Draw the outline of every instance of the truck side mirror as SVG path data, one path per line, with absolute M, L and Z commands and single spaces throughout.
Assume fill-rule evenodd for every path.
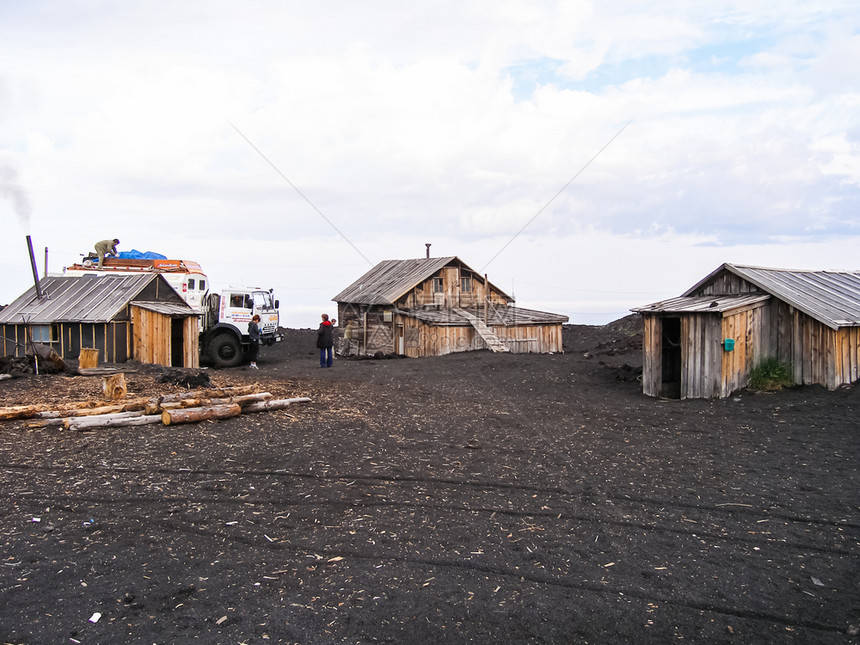
M 275 309 L 279 309 L 279 300 L 276 299 L 274 302 L 274 307 Z

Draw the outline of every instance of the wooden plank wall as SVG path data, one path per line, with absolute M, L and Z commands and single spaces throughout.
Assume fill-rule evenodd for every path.
M 399 324 L 403 325 L 405 356 L 412 357 L 442 355 L 457 352 L 484 349 L 484 342 L 472 326 L 431 325 L 408 316 L 394 315 L 389 323 L 384 320 L 383 308 L 361 308 L 340 302 L 338 313 L 338 328 L 341 334 L 352 320 L 353 350 L 362 355 L 371 355 L 380 351 L 386 354 L 396 352 L 395 327 Z M 535 340 L 538 351 L 545 353 L 563 351 L 562 324 L 551 325 L 507 326 L 494 327 L 493 331 L 502 339 Z
M 172 366 L 172 341 L 171 337 L 172 329 L 172 320 L 170 316 L 146 310 L 132 305 L 130 308 L 133 328 L 133 358 L 144 363 Z M 184 319 L 183 326 L 183 346 L 182 350 L 184 367 L 199 367 L 199 343 L 198 321 L 196 316 L 189 316 Z
M 860 380 L 860 327 L 850 327 L 834 330 L 776 299 L 759 307 L 725 316 L 717 333 L 708 332 L 701 321 L 695 321 L 692 313 L 682 317 L 682 398 L 694 398 L 714 396 L 725 397 L 747 385 L 751 371 L 764 359 L 774 357 L 791 368 L 794 383 L 805 385 L 819 384 L 831 389 Z M 643 364 L 643 394 L 660 397 L 662 388 L 662 322 L 660 316 L 644 315 Z M 724 351 L 720 342 L 726 338 L 733 338 L 736 346 L 732 352 Z M 718 374 L 718 387 L 715 393 L 710 375 Z M 717 367 L 712 362 L 715 358 L 720 361 Z
M 692 295 L 720 295 L 733 294 L 756 293 L 761 291 L 759 288 L 736 275 L 725 270 L 721 275 L 717 276 L 712 283 L 704 286 Z
M 797 384 L 819 384 L 830 389 L 856 382 L 860 377 L 860 327 L 848 327 L 834 330 L 780 301 L 777 310 L 777 343 L 775 355 L 783 363 L 791 367 L 793 380 Z
M 51 345 L 58 354 L 66 359 L 75 359 L 79 357 L 81 347 L 94 348 L 99 350 L 99 360 L 103 362 L 124 362 L 129 358 L 128 335 L 128 322 L 124 321 L 105 323 L 56 323 L 56 336 Z M 4 325 L 1 332 L 6 339 L 2 345 L 3 356 L 24 356 L 26 351 L 24 344 L 27 337 L 26 325 Z M 15 347 L 20 341 L 21 347 Z
M 643 351 L 643 372 L 642 377 L 643 393 L 648 396 L 657 397 L 661 395 L 662 385 L 662 320 L 659 316 L 643 314 L 644 331 L 642 353 Z
M 183 344 L 184 366 L 190 368 L 199 368 L 199 321 L 197 316 L 189 316 L 184 319 L 183 324 Z
M 722 351 L 721 370 L 722 375 L 720 397 L 727 397 L 733 392 L 746 386 L 752 371 L 763 359 L 774 355 L 773 346 L 771 318 L 771 306 L 762 306 L 724 316 L 721 333 L 723 339 L 735 339 L 734 351 Z
M 171 366 L 170 339 L 171 330 L 169 317 L 162 316 L 150 311 L 132 306 L 131 311 L 133 334 L 134 359 L 143 363 Z
M 18 325 L 9 325 L 8 324 L 0 326 L 0 334 L 2 334 L 2 356 L 9 356 L 14 357 L 22 355 L 17 352 L 23 351 L 23 347 L 19 348 L 17 344 L 18 343 L 24 344 L 24 340 L 18 338 Z
M 562 329 L 562 324 L 549 324 L 545 325 L 491 326 L 491 331 L 513 351 L 521 353 L 559 353 L 563 352 Z
M 721 364 L 722 347 L 720 343 L 721 339 L 720 316 L 713 314 L 698 313 L 681 316 L 681 398 L 711 398 L 720 396 L 720 387 L 722 379 Z
M 836 373 L 840 384 L 848 384 L 857 382 L 860 377 L 860 327 L 847 327 L 839 330 L 836 337 L 837 349 L 837 358 Z
M 483 306 L 487 291 L 487 285 L 483 277 L 467 271 L 462 271 L 456 267 L 445 267 L 440 274 L 443 280 L 444 298 L 441 305 L 445 307 L 467 307 Z M 398 302 L 398 307 L 407 308 L 420 308 L 438 305 L 433 290 L 433 279 L 431 278 L 419 284 Z M 508 299 L 501 297 L 495 290 L 490 290 L 490 304 L 501 305 L 508 305 Z M 472 290 L 468 292 L 460 292 L 460 280 L 461 276 L 472 276 L 471 282 Z

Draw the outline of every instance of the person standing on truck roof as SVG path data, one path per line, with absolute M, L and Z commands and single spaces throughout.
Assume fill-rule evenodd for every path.
M 321 314 L 322 321 L 318 330 L 317 347 L 320 351 L 320 368 L 332 367 L 333 357 L 333 326 L 327 314 Z
M 260 316 L 255 314 L 252 318 L 248 326 L 248 332 L 250 339 L 250 369 L 259 369 L 256 362 L 258 356 L 261 333 L 259 328 Z
M 120 239 L 113 239 L 111 240 L 104 240 L 100 241 L 95 244 L 95 250 L 98 255 L 98 269 L 102 269 L 104 259 L 106 255 L 115 256 L 117 255 L 116 246 L 120 243 Z

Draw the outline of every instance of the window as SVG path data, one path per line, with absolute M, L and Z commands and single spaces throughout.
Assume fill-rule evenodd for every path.
M 230 299 L 230 306 L 236 308 L 244 308 L 244 301 L 243 294 L 231 294 Z
M 194 290 L 195 286 L 195 281 L 192 277 L 187 280 L 187 287 L 189 291 Z
M 31 330 L 32 338 L 33 342 L 42 343 L 48 343 L 52 342 L 51 325 L 32 325 Z
M 272 302 L 271 295 L 266 292 L 254 292 L 253 297 L 255 310 L 259 310 L 263 309 L 268 310 L 274 309 Z
M 461 292 L 471 292 L 472 288 L 472 280 L 471 276 L 465 276 L 461 278 Z
M 206 287 L 206 281 L 204 280 L 200 280 L 198 285 L 198 289 L 201 291 L 205 291 Z
M 443 283 L 443 279 L 440 277 L 434 277 L 432 280 L 432 289 L 434 293 L 443 292 L 444 288 Z

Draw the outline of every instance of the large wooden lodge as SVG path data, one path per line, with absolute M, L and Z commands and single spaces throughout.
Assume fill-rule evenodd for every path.
M 644 323 L 642 391 L 647 395 L 675 398 L 722 398 L 746 386 L 753 369 L 765 359 L 774 358 L 791 368 L 795 384 L 819 384 L 831 389 L 857 381 L 860 376 L 860 272 L 804 271 L 752 267 L 726 263 L 678 297 L 633 309 L 643 315 Z
M 486 348 L 495 351 L 550 353 L 562 352 L 562 324 L 568 320 L 567 316 L 515 307 L 512 298 L 456 257 L 449 257 L 382 261 L 333 298 L 338 307 L 338 325 L 344 339 L 343 352 L 361 355 L 393 354 L 411 357 L 431 356 Z

